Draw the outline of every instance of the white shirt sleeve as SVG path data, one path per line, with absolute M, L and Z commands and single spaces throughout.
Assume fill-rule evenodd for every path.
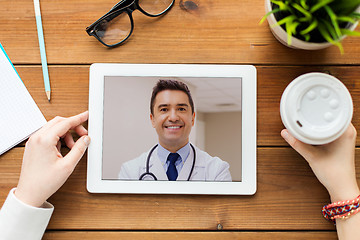
M 0 239 L 3 240 L 40 240 L 44 233 L 48 224 L 54 209 L 53 205 L 47 202 L 44 203 L 42 207 L 38 208 L 28 205 L 20 201 L 14 194 L 15 188 L 10 191 L 10 192 L 3 206 L 0 211 Z

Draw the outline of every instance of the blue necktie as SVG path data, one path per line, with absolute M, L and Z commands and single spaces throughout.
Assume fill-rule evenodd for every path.
M 179 156 L 179 154 L 177 153 L 170 153 L 167 159 L 168 162 L 169 160 L 169 165 L 166 173 L 168 177 L 169 181 L 176 181 L 177 177 L 178 177 L 178 173 L 176 168 L 175 163 Z

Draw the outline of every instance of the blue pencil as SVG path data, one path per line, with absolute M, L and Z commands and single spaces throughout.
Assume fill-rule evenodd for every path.
M 50 85 L 48 70 L 47 61 L 46 56 L 44 39 L 42 23 L 41 17 L 40 6 L 39 0 L 34 0 L 35 15 L 36 19 L 37 28 L 39 44 L 40 49 L 41 59 L 43 74 L 45 90 L 48 99 L 50 102 L 50 96 L 51 92 Z

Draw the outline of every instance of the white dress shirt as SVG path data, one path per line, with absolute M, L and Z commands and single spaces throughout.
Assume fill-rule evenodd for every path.
M 44 233 L 48 224 L 54 209 L 53 205 L 47 202 L 42 205 L 42 207 L 38 208 L 28 205 L 20 201 L 14 194 L 15 188 L 10 191 L 10 192 L 3 206 L 0 211 L 0 240 L 40 240 Z

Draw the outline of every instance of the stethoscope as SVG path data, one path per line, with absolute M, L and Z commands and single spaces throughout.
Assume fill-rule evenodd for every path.
M 152 180 L 157 180 L 157 178 L 154 174 L 150 172 L 150 159 L 153 152 L 156 148 L 158 145 L 157 143 L 150 151 L 147 157 L 146 166 L 146 172 L 141 175 L 139 179 L 140 180 L 144 180 L 144 177 L 146 176 L 150 176 L 154 179 Z M 196 152 L 194 147 L 190 142 L 190 145 L 193 151 L 194 156 L 191 170 L 188 177 L 187 181 L 189 181 L 191 177 L 195 164 L 196 158 Z

